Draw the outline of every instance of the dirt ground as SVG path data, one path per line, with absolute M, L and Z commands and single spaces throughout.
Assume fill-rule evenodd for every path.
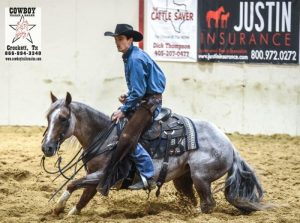
M 107 199 L 97 194 L 79 216 L 67 217 L 67 213 L 79 198 L 81 191 L 75 192 L 67 204 L 66 212 L 58 216 L 53 215 L 51 211 L 54 205 L 54 201 L 48 202 L 51 195 L 65 180 L 59 179 L 52 183 L 54 176 L 47 175 L 40 166 L 40 161 L 42 154 L 40 147 L 44 127 L 9 127 L 1 126 L 0 131 L 0 222 L 134 222 L 244 222 L 300 222 L 300 151 L 300 137 L 291 137 L 286 135 L 258 136 L 234 134 L 228 135 L 248 163 L 256 170 L 265 191 L 264 201 L 277 206 L 273 210 L 255 212 L 248 215 L 243 215 L 226 201 L 222 192 L 214 194 L 217 203 L 217 207 L 212 214 L 200 214 L 197 208 L 192 207 L 180 201 L 178 197 L 172 183 L 168 183 L 163 186 L 160 197 L 156 198 L 153 192 L 148 200 L 145 191 L 112 191 Z M 64 157 L 69 158 L 76 153 L 77 147 L 70 144 L 62 148 Z M 54 164 L 55 159 L 49 159 L 50 163 Z

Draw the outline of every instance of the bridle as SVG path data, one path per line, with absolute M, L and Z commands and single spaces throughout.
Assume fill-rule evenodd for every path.
M 63 122 L 63 130 L 60 134 L 58 139 L 57 148 L 57 152 L 59 151 L 60 147 L 60 146 L 65 139 L 65 136 L 69 129 L 71 120 L 71 109 L 69 105 L 68 107 L 69 113 L 67 117 Z
M 46 173 L 51 174 L 55 174 L 60 173 L 64 178 L 69 179 L 64 173 L 65 172 L 74 166 L 73 164 L 70 168 L 70 165 L 78 155 L 82 149 L 82 148 L 78 151 L 74 158 L 67 164 L 63 167 L 61 167 L 61 163 L 62 159 L 60 155 L 58 153 L 60 149 L 60 146 L 65 139 L 65 136 L 68 130 L 69 130 L 71 118 L 71 109 L 72 108 L 68 107 L 69 111 L 69 114 L 63 122 L 63 128 L 62 126 L 63 131 L 59 134 L 59 136 L 56 147 L 56 153 L 58 156 L 56 163 L 55 161 L 55 166 L 57 166 L 58 170 L 56 171 L 50 171 L 46 169 L 45 164 L 45 159 L 46 159 L 45 155 L 42 156 L 40 164 L 43 168 Z M 48 131 L 48 125 L 44 133 L 43 134 L 43 138 L 41 143 L 43 143 L 45 141 L 46 135 Z M 55 177 L 54 181 L 56 179 Z
M 60 149 L 60 146 L 65 139 L 65 136 L 69 129 L 71 120 L 71 108 L 68 106 L 69 113 L 67 117 L 61 122 L 63 122 L 63 126 L 62 127 L 63 131 L 59 134 L 59 137 L 57 141 L 56 149 L 56 153 L 58 153 Z M 46 135 L 48 131 L 48 125 L 44 133 L 43 134 L 43 138 L 41 143 L 44 143 L 46 136 Z

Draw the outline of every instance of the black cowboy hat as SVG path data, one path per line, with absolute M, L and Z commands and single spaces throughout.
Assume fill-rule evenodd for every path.
M 133 41 L 138 42 L 142 40 L 143 39 L 143 35 L 139 32 L 132 29 L 134 28 L 130 25 L 126 24 L 117 24 L 114 33 L 109 31 L 104 33 L 104 36 L 110 36 L 114 37 L 116 36 L 123 35 L 134 38 L 133 39 Z

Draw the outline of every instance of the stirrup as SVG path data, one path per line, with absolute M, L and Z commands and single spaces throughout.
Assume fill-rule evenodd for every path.
M 142 175 L 140 175 L 140 177 L 144 185 L 144 188 L 149 188 L 149 185 L 147 180 L 146 177 L 145 177 Z
M 154 189 L 155 189 L 157 185 L 156 184 L 156 183 L 153 178 L 151 178 L 147 180 L 144 176 L 140 175 L 141 177 L 141 179 L 144 185 L 144 189 L 148 190 L 149 192 Z M 150 183 L 153 182 L 153 184 Z

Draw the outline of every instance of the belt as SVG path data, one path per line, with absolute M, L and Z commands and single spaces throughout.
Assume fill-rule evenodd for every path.
M 154 93 L 152 94 L 145 94 L 143 98 L 144 99 L 156 98 L 157 99 L 162 99 L 162 94 L 160 93 Z

